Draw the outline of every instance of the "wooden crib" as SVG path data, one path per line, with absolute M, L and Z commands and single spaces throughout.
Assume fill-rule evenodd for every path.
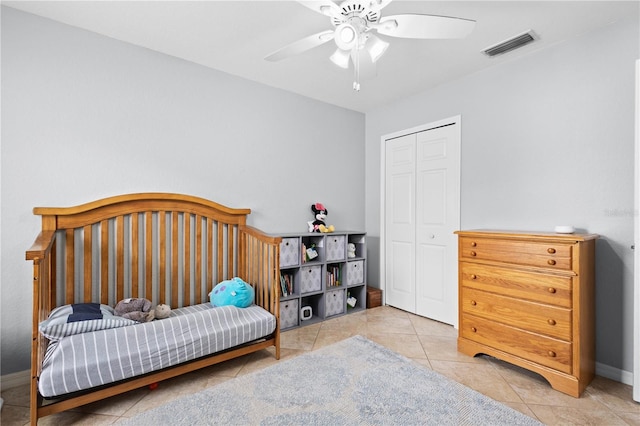
M 73 408 L 240 356 L 271 347 L 275 348 L 276 360 L 280 357 L 279 296 L 279 237 L 270 236 L 245 224 L 251 209 L 234 209 L 194 196 L 166 193 L 141 193 L 110 197 L 74 207 L 37 207 L 33 213 L 42 216 L 42 229 L 35 242 L 26 253 L 26 259 L 33 262 L 33 320 L 31 366 L 31 423 L 36 425 L 38 418 Z M 38 381 L 48 340 L 39 333 L 38 326 L 55 307 L 67 304 L 91 302 L 113 306 L 126 297 L 147 298 L 155 304 L 165 303 L 174 308 L 188 306 L 208 301 L 208 294 L 217 283 L 235 276 L 240 277 L 255 288 L 255 303 L 276 317 L 276 331 L 262 339 L 172 367 L 50 401 L 43 399 L 38 390 Z

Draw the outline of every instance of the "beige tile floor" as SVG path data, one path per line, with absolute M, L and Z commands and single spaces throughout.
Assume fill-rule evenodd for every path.
M 600 377 L 596 377 L 579 400 L 555 391 L 538 375 L 488 357 L 469 357 L 456 352 L 456 330 L 452 327 L 390 307 L 380 307 L 283 332 L 281 359 L 287 359 L 355 335 L 361 335 L 404 355 L 421 364 L 509 406 L 548 425 L 640 425 L 640 405 L 632 400 L 632 387 Z M 71 425 L 96 425 L 117 423 L 119 419 L 136 415 L 180 397 L 191 394 L 241 375 L 264 368 L 277 362 L 267 350 L 163 382 L 153 391 L 143 388 L 68 412 L 58 414 L 41 419 L 40 424 Z M 4 405 L 0 418 L 0 422 L 3 426 L 28 424 L 28 388 L 23 386 L 3 391 Z

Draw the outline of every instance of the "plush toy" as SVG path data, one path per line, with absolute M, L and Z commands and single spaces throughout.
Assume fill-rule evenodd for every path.
M 253 287 L 238 277 L 234 277 L 233 279 L 220 282 L 213 289 L 209 294 L 210 299 L 212 306 L 217 307 L 231 305 L 241 308 L 249 307 L 253 302 L 255 294 Z
M 347 250 L 347 254 L 348 258 L 355 258 L 356 256 L 356 247 L 354 243 L 348 243 Z
M 148 299 L 142 298 L 128 298 L 118 302 L 115 308 L 115 314 L 119 316 L 139 322 L 145 322 L 152 321 L 155 317 L 155 312 L 151 308 L 152 304 Z
M 309 232 L 316 232 L 327 233 L 332 232 L 336 229 L 331 224 L 328 228 L 325 224 L 325 219 L 328 211 L 322 203 L 316 203 L 311 205 L 311 209 L 315 217 L 315 221 L 308 221 Z
M 163 304 L 159 304 L 154 308 L 155 319 L 164 319 L 169 317 L 171 313 L 171 308 L 169 305 Z

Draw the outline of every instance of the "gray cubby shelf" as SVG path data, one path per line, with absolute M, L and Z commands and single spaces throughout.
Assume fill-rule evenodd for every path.
M 312 324 L 343 315 L 366 310 L 366 232 L 336 231 L 332 233 L 281 234 L 282 240 L 280 247 L 280 273 L 281 277 L 280 306 L 281 329 L 284 330 Z M 349 244 L 355 244 L 355 253 L 350 253 L 348 249 Z M 308 256 L 307 249 L 313 249 Z

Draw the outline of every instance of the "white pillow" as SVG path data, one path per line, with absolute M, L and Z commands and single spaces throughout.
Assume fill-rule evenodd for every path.
M 81 333 L 130 325 L 138 323 L 135 321 L 117 316 L 113 308 L 107 305 L 95 303 L 81 303 L 65 305 L 56 308 L 52 311 L 47 319 L 39 324 L 39 331 L 50 340 L 55 341 L 64 337 Z

